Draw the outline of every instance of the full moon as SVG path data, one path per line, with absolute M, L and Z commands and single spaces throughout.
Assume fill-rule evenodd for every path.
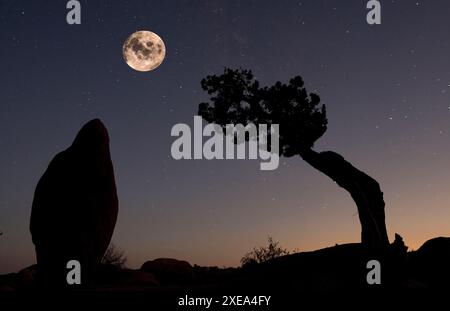
M 165 57 L 165 45 L 162 39 L 155 33 L 148 31 L 137 31 L 128 37 L 123 46 L 123 56 L 126 63 L 135 70 L 145 72 L 150 71 L 158 67 L 163 61 Z

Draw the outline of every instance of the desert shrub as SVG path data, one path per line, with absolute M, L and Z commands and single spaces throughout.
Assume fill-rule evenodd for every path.
M 248 253 L 243 257 L 242 256 L 241 262 L 242 266 L 246 266 L 246 265 L 265 262 L 272 259 L 289 254 L 289 251 L 281 247 L 278 242 L 274 241 L 272 237 L 268 236 L 268 246 L 262 246 L 258 248 L 255 247 L 252 251 Z
M 126 263 L 127 259 L 124 254 L 124 251 L 119 248 L 112 243 L 111 243 L 105 253 L 102 259 L 102 264 L 112 265 L 117 267 L 120 268 L 124 268 Z

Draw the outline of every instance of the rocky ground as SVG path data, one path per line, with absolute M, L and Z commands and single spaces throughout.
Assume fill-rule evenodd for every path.
M 386 254 L 377 258 L 382 266 L 382 285 L 368 285 L 366 279 L 367 272 L 366 263 L 375 256 L 369 253 L 361 244 L 345 244 L 310 252 L 299 253 L 283 256 L 261 264 L 251 264 L 238 268 L 226 268 L 193 266 L 187 262 L 174 259 L 158 259 L 144 263 L 140 269 L 121 269 L 114 266 L 102 265 L 96 270 L 96 279 L 92 284 L 62 289 L 50 289 L 66 294 L 93 296 L 103 302 L 118 303 L 125 300 L 130 304 L 129 296 L 135 296 L 130 301 L 152 305 L 158 303 L 176 306 L 179 299 L 185 297 L 216 297 L 220 300 L 223 295 L 269 295 L 273 297 L 271 303 L 295 303 L 298 298 L 306 299 L 318 294 L 349 293 L 362 293 L 372 295 L 397 295 L 401 292 L 450 289 L 450 238 L 436 238 L 428 241 L 416 251 L 405 253 L 403 257 L 398 247 Z M 36 276 L 36 264 L 18 272 L 0 276 L 0 292 L 24 296 L 49 291 L 41 287 Z

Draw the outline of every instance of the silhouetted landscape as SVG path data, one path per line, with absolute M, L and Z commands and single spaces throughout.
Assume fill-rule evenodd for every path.
M 361 242 L 334 246 L 310 252 L 288 253 L 269 237 L 269 246 L 257 249 L 243 257 L 241 268 L 202 267 L 178 258 L 163 258 L 147 260 L 139 269 L 126 269 L 124 254 L 114 248 L 109 247 L 119 211 L 113 165 L 110 155 L 108 131 L 99 118 L 90 121 L 81 129 L 70 147 L 55 156 L 37 184 L 31 211 L 30 232 L 35 246 L 37 263 L 18 272 L 0 276 L 0 292 L 14 294 L 34 294 L 49 290 L 77 293 L 107 295 L 107 303 L 115 303 L 125 294 L 140 294 L 136 304 L 145 301 L 149 306 L 159 304 L 175 307 L 177 299 L 187 294 L 219 296 L 229 293 L 273 295 L 274 303 L 284 304 L 300 293 L 333 293 L 347 291 L 386 296 L 396 292 L 450 288 L 450 238 L 438 237 L 425 242 L 418 250 L 410 251 L 398 233 L 390 244 L 385 223 L 383 194 L 377 181 L 355 167 L 338 154 L 332 151 L 318 152 L 313 150 L 314 142 L 324 134 L 327 128 L 326 110 L 318 95 L 306 91 L 301 77 L 295 77 L 286 84 L 279 82 L 270 87 L 260 87 L 249 70 L 225 68 L 223 75 L 206 77 L 202 82 L 202 87 L 211 97 L 211 102 L 199 104 L 199 114 L 207 121 L 224 126 L 230 123 L 254 123 L 281 124 L 280 141 L 280 155 L 287 157 L 298 156 L 333 180 L 350 194 L 356 205 L 361 225 Z M 82 268 L 82 285 L 68 285 L 66 262 L 78 259 Z M 369 285 L 366 279 L 368 261 L 376 259 L 382 264 L 381 285 Z

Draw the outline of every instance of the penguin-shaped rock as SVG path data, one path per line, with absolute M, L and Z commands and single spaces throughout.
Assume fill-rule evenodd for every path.
M 100 120 L 94 119 L 83 126 L 70 147 L 55 156 L 37 184 L 32 205 L 30 228 L 33 242 L 35 246 L 38 269 L 38 278 L 52 286 L 60 286 L 66 284 L 67 264 L 69 260 L 78 260 L 81 265 L 81 276 L 82 284 L 89 283 L 96 267 L 100 262 L 110 242 L 117 219 L 118 209 L 118 199 L 116 189 L 113 166 L 110 155 L 109 144 L 109 138 L 107 130 Z

